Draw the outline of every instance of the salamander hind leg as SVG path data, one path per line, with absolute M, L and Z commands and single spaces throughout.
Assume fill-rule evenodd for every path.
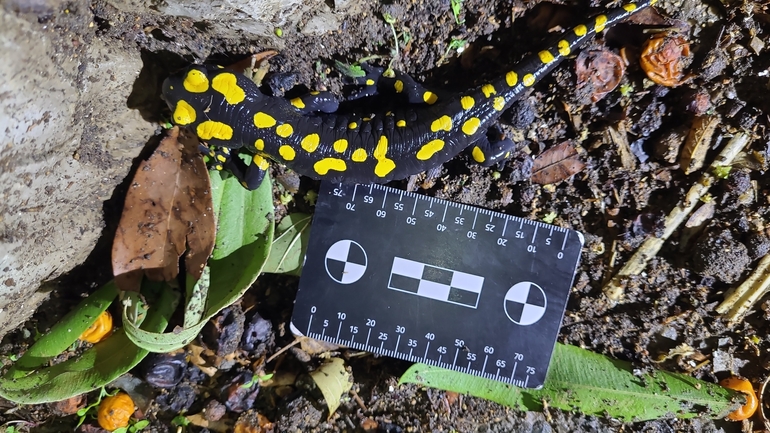
M 312 92 L 303 96 L 294 98 L 288 101 L 298 110 L 300 114 L 306 115 L 318 112 L 329 113 L 335 113 L 339 107 L 339 102 L 336 97 L 332 92 L 324 91 L 322 92 Z
M 410 76 L 401 72 L 395 71 L 393 77 L 387 77 L 383 76 L 380 81 L 379 88 L 386 89 L 397 94 L 402 94 L 410 104 L 423 104 L 432 105 L 438 101 L 438 97 L 436 93 L 426 88 L 420 83 L 415 80 Z
M 347 96 L 347 100 L 357 100 L 363 98 L 374 96 L 378 94 L 378 84 L 385 70 L 384 68 L 371 65 L 363 62 L 360 66 L 366 75 L 359 77 L 354 77 L 350 79 L 350 82 L 354 87 Z
M 485 167 L 490 167 L 503 162 L 510 158 L 516 149 L 515 143 L 510 139 L 504 136 L 501 130 L 497 126 L 493 126 L 478 140 L 470 145 L 471 154 L 474 160 L 481 165 Z
M 361 87 L 354 90 L 347 99 L 352 100 L 358 99 L 379 94 L 387 94 L 401 96 L 410 104 L 432 105 L 439 99 L 436 93 L 428 89 L 408 75 L 398 71 L 394 71 L 392 76 L 386 76 L 384 68 L 362 63 L 361 67 L 367 75 L 353 79 L 354 84 Z

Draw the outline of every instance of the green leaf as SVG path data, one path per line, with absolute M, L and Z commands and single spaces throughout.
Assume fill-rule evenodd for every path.
M 94 292 L 71 311 L 39 339 L 35 343 L 11 368 L 5 375 L 9 378 L 22 377 L 31 371 L 46 364 L 51 359 L 66 351 L 79 337 L 98 317 L 104 311 L 108 308 L 117 295 L 117 288 L 113 280 Z
M 135 345 L 147 351 L 154 352 L 167 352 L 177 348 L 175 344 L 179 338 L 174 332 L 165 333 L 143 329 L 138 323 L 135 323 L 127 317 L 126 310 L 124 308 L 123 318 L 124 328 L 127 335 Z M 165 294 L 163 306 L 156 303 L 151 303 L 146 307 L 147 311 L 156 311 L 160 310 L 165 312 L 167 320 L 173 313 L 179 301 L 179 294 L 165 283 L 155 283 L 160 291 Z M 131 304 L 137 305 L 142 303 L 142 299 L 140 295 L 132 292 L 125 292 L 125 299 L 130 300 Z
M 673 416 L 684 418 L 703 416 L 716 419 L 721 418 L 738 407 L 742 398 L 736 392 L 708 382 L 700 381 L 689 376 L 661 371 L 654 374 L 635 375 L 629 362 L 616 360 L 572 346 L 557 344 L 547 379 L 543 388 L 538 390 L 524 389 L 487 379 L 422 364 L 414 364 L 401 378 L 400 383 L 413 383 L 472 395 L 490 400 L 506 406 L 524 410 L 542 410 L 544 401 L 550 407 L 592 415 L 614 417 L 626 422 L 651 420 Z
M 309 240 L 311 215 L 300 213 L 296 213 L 287 215 L 276 228 L 277 235 L 273 241 L 268 259 L 264 267 L 263 272 L 270 273 L 286 273 L 299 276 Z
M 333 414 L 339 406 L 341 397 L 351 389 L 352 385 L 352 380 L 350 375 L 346 370 L 344 362 L 341 358 L 331 358 L 323 364 L 316 370 L 309 374 L 321 391 L 323 395 L 329 410 L 329 415 Z
M 214 252 L 202 277 L 189 292 L 185 315 L 184 326 L 167 333 L 150 333 L 129 324 L 125 326 L 135 344 L 147 350 L 155 352 L 168 352 L 184 346 L 195 339 L 207 322 L 220 311 L 238 300 L 253 283 L 261 272 L 269 254 L 274 232 L 272 192 L 272 183 L 268 175 L 257 190 L 247 191 L 232 175 L 223 180 L 221 172 L 211 171 L 212 199 L 218 222 L 217 238 Z
M 366 73 L 360 65 L 352 65 L 348 64 L 335 60 L 335 66 L 338 71 L 345 76 L 353 78 L 361 78 L 366 76 Z
M 232 175 L 223 180 L 221 171 L 211 171 L 212 200 L 218 223 L 216 244 L 212 256 L 212 260 L 218 260 L 228 256 L 238 249 L 255 241 L 255 237 L 267 232 L 273 221 L 272 184 L 270 177 L 266 176 L 259 188 L 252 191 L 245 189 Z
M 19 404 L 36 404 L 63 400 L 104 386 L 135 366 L 146 356 L 148 352 L 134 345 L 122 328 L 102 342 L 96 344 L 79 355 L 49 367 L 41 367 L 21 376 L 18 370 L 9 378 L 10 372 L 0 379 L 0 396 Z M 167 326 L 167 318 L 173 310 L 168 290 L 160 293 L 160 297 L 157 301 L 158 308 L 151 309 L 143 323 L 143 330 L 157 332 L 162 331 Z M 67 322 L 63 319 L 55 328 Z
M 210 281 L 210 267 L 205 266 L 202 272 L 201 277 L 198 281 L 188 274 L 186 280 L 187 286 L 187 304 L 185 307 L 184 322 L 183 327 L 188 328 L 201 321 L 205 311 L 205 307 Z

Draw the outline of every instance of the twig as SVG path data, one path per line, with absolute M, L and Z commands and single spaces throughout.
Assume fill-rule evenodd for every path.
M 750 141 L 750 135 L 745 132 L 739 132 L 731 139 L 711 164 L 708 169 L 703 172 L 699 181 L 692 186 L 683 200 L 669 213 L 664 222 L 665 229 L 661 237 L 648 237 L 640 247 L 603 289 L 604 294 L 612 301 L 617 302 L 621 300 L 625 293 L 623 282 L 628 277 L 640 274 L 646 267 L 648 263 L 659 251 L 665 242 L 693 210 L 715 181 L 715 177 L 712 173 L 714 169 L 731 164 L 734 159 Z
M 738 286 L 728 291 L 723 302 L 716 309 L 717 312 L 723 315 L 727 322 L 731 325 L 738 321 L 757 301 L 770 291 L 770 254 L 764 256 L 750 276 Z
M 265 364 L 269 364 L 272 361 L 277 357 L 286 351 L 290 348 L 298 344 L 300 341 L 299 339 L 295 339 L 293 342 L 282 348 L 265 361 Z
M 356 392 L 356 391 L 351 389 L 351 393 L 354 399 L 361 409 L 366 413 L 367 409 L 363 401 L 360 397 Z

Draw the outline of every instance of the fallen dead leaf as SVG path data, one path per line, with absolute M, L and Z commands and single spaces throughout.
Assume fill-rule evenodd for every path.
M 113 272 L 121 290 L 137 290 L 143 273 L 153 280 L 173 280 L 179 272 L 179 258 L 186 252 L 186 271 L 198 279 L 213 248 L 215 240 L 215 219 L 212 206 L 210 181 L 202 157 L 199 152 L 197 139 L 183 134 L 175 126 L 149 159 L 140 164 L 127 194 L 119 226 L 116 233 L 112 251 Z
M 218 368 L 205 358 L 215 356 L 212 351 L 194 343 L 188 345 L 191 354 L 189 362 L 196 366 L 205 374 L 212 377 L 218 372 Z
M 295 336 L 296 339 L 300 340 L 300 346 L 301 350 L 311 356 L 338 350 L 340 346 L 320 340 L 318 340 L 303 336 Z
M 636 170 L 636 158 L 633 153 L 629 144 L 627 131 L 623 122 L 619 122 L 615 127 L 610 126 L 607 129 L 610 138 L 615 145 L 620 157 L 622 167 L 627 170 Z
M 326 402 L 329 412 L 329 418 L 336 410 L 340 404 L 341 397 L 348 392 L 349 392 L 352 386 L 352 377 L 347 370 L 343 359 L 339 358 L 332 358 L 325 362 L 316 370 L 310 373 L 310 375 L 322 393 Z
M 226 432 L 231 431 L 232 427 L 226 422 L 222 420 L 216 421 L 210 421 L 205 418 L 201 412 L 197 414 L 189 415 L 185 417 L 190 424 L 200 427 L 205 428 L 212 431 L 225 433 Z
M 693 121 L 693 123 L 680 156 L 680 165 L 686 175 L 699 170 L 703 167 L 706 155 L 711 145 L 713 135 L 720 122 L 720 117 L 716 115 L 697 116 Z
M 538 184 L 551 184 L 560 182 L 583 170 L 585 164 L 580 160 L 580 156 L 572 143 L 567 141 L 545 151 L 536 158 L 532 170 L 531 181 Z

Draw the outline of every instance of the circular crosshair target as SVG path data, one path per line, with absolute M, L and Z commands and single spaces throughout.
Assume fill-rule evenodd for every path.
M 517 324 L 524 326 L 532 325 L 542 318 L 546 310 L 547 300 L 545 293 L 537 284 L 530 282 L 520 282 L 511 287 L 506 294 L 504 302 L 504 307 L 506 314 L 510 320 Z
M 359 280 L 364 274 L 366 270 L 368 261 L 366 253 L 362 246 L 356 242 L 351 240 L 340 240 L 332 245 L 327 251 L 325 258 L 325 266 L 327 274 L 336 282 L 342 284 L 351 284 Z

